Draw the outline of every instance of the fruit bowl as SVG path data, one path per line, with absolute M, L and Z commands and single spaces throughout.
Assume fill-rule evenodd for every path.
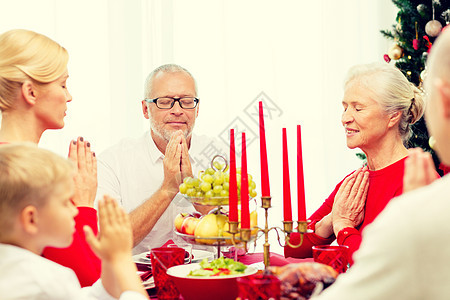
M 244 274 L 236 275 L 217 276 L 207 277 L 195 277 L 187 276 L 191 270 L 198 269 L 200 268 L 200 264 L 196 264 L 192 264 L 175 266 L 168 269 L 167 273 L 171 278 L 179 291 L 185 300 L 207 300 L 211 299 L 220 300 L 236 299 L 238 292 L 236 278 L 248 276 L 257 273 L 256 269 L 248 266 Z
M 185 196 L 186 199 L 192 203 L 198 205 L 219 206 L 228 206 L 229 204 L 229 196 L 219 197 L 220 196 L 212 197 L 191 197 Z M 249 203 L 252 203 L 254 199 L 249 194 Z M 240 196 L 238 196 L 237 202 L 239 206 L 240 204 Z
M 225 197 L 185 197 L 187 200 L 194 204 L 199 205 L 218 206 L 228 205 L 229 203 L 229 197 L 227 196 Z
M 188 213 L 181 213 L 176 216 L 174 221 L 175 233 L 187 242 L 191 243 L 209 245 L 222 245 L 226 244 L 231 245 L 233 244 L 232 236 L 229 232 L 229 220 L 226 212 L 222 211 L 222 206 L 209 212 L 208 214 L 198 217 Z M 256 236 L 258 231 L 257 224 L 257 211 L 253 210 L 250 214 L 250 224 L 252 231 L 252 236 Z M 239 233 L 233 238 L 239 243 Z
M 185 234 L 175 231 L 175 235 L 179 236 L 188 243 L 206 245 L 215 245 L 213 246 L 222 245 L 233 245 L 232 237 L 230 236 L 214 237 L 203 237 L 186 234 Z M 237 234 L 234 239 L 235 239 L 235 243 L 240 243 L 241 241 L 239 238 L 239 234 Z M 256 237 L 256 235 L 252 235 L 249 241 L 253 241 Z
M 242 180 L 240 168 L 237 168 L 235 174 L 236 175 L 234 184 L 232 180 L 230 188 L 230 173 L 228 169 L 228 163 L 225 157 L 216 154 L 211 161 L 211 167 L 199 172 L 197 177 L 186 176 L 183 181 L 179 186 L 179 192 L 185 196 L 188 200 L 197 205 L 206 205 L 215 206 L 228 205 L 230 189 L 235 192 L 238 198 L 240 197 Z M 254 198 L 257 196 L 256 185 L 251 174 L 247 174 L 247 178 L 249 198 Z M 218 158 L 223 160 L 224 164 L 216 160 Z

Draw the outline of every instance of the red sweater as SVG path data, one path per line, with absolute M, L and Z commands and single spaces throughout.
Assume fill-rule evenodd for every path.
M 50 260 L 72 269 L 75 272 L 82 287 L 91 286 L 94 282 L 100 278 L 101 270 L 101 260 L 95 255 L 86 241 L 83 227 L 86 225 L 90 226 L 95 234 L 98 234 L 97 219 L 97 212 L 94 208 L 86 207 L 78 207 L 79 213 L 75 218 L 76 226 L 76 231 L 74 234 L 72 244 L 67 248 L 57 249 L 59 248 L 48 247 L 44 249 L 43 256 Z
M 385 207 L 391 199 L 401 194 L 403 187 L 404 164 L 405 158 L 404 158 L 381 170 L 373 171 L 369 171 L 369 186 L 366 201 L 364 220 L 361 225 L 356 228 L 346 228 L 338 233 L 337 241 L 339 245 L 345 245 L 349 247 L 349 257 L 352 264 L 352 258 L 354 252 L 359 248 L 361 241 L 361 233 L 364 228 L 372 222 Z M 336 239 L 334 234 L 327 239 L 319 236 L 314 233 L 306 234 L 302 245 L 296 249 L 289 247 L 284 247 L 285 256 L 299 258 L 312 257 L 312 252 L 311 247 L 315 245 L 324 245 L 329 244 Z M 343 181 L 342 180 L 318 210 L 309 218 L 312 222 L 309 227 L 314 230 L 315 223 L 320 220 L 331 212 L 335 196 Z M 291 243 L 295 245 L 299 243 L 299 234 L 295 233 L 291 235 Z

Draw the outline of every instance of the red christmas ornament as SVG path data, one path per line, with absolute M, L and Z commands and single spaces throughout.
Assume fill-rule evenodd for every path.
M 385 54 L 383 57 L 386 62 L 388 63 L 392 60 L 391 59 L 388 54 Z
M 426 47 L 428 48 L 427 52 L 429 52 L 432 46 L 432 44 L 429 39 L 427 35 L 425 35 L 422 37 L 426 40 L 427 44 L 426 42 Z

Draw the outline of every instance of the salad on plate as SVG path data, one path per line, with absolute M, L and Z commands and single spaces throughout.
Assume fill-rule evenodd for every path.
M 200 263 L 200 269 L 191 270 L 188 276 L 215 276 L 236 275 L 243 274 L 247 268 L 247 266 L 241 263 L 225 257 L 221 257 L 210 262 L 205 258 Z

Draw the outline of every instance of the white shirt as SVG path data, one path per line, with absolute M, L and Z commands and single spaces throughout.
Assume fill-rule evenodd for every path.
M 70 269 L 53 262 L 22 248 L 16 246 L 0 243 L 0 298 L 3 300 L 13 300 L 23 299 L 29 300 L 66 299 L 70 300 L 99 299 L 116 299 L 108 294 L 103 287 L 100 279 L 91 287 L 81 288 L 78 280 L 74 272 Z M 146 299 L 145 295 L 132 291 L 125 291 L 120 298 L 122 300 L 131 300 Z
M 138 139 L 125 139 L 106 150 L 98 158 L 98 184 L 97 199 L 105 194 L 117 199 L 127 212 L 131 212 L 152 196 L 160 187 L 164 178 L 163 155 L 156 146 L 149 131 Z M 145 252 L 152 248 L 162 246 L 168 239 L 174 239 L 173 224 L 175 216 L 181 212 L 190 212 L 194 211 L 193 205 L 181 195 L 177 194 L 151 231 L 133 250 L 133 255 Z M 224 147 L 211 138 L 195 136 L 193 133 L 189 153 L 194 176 L 197 176 L 197 172 L 208 167 L 213 156 L 217 154 L 228 155 L 223 152 Z
M 430 185 L 403 195 L 392 200 L 375 221 L 364 230 L 361 247 L 355 254 L 354 264 L 347 273 L 339 276 L 336 282 L 315 299 L 319 300 L 334 299 L 358 300 L 385 299 L 434 299 L 450 299 L 450 176 L 447 175 Z

